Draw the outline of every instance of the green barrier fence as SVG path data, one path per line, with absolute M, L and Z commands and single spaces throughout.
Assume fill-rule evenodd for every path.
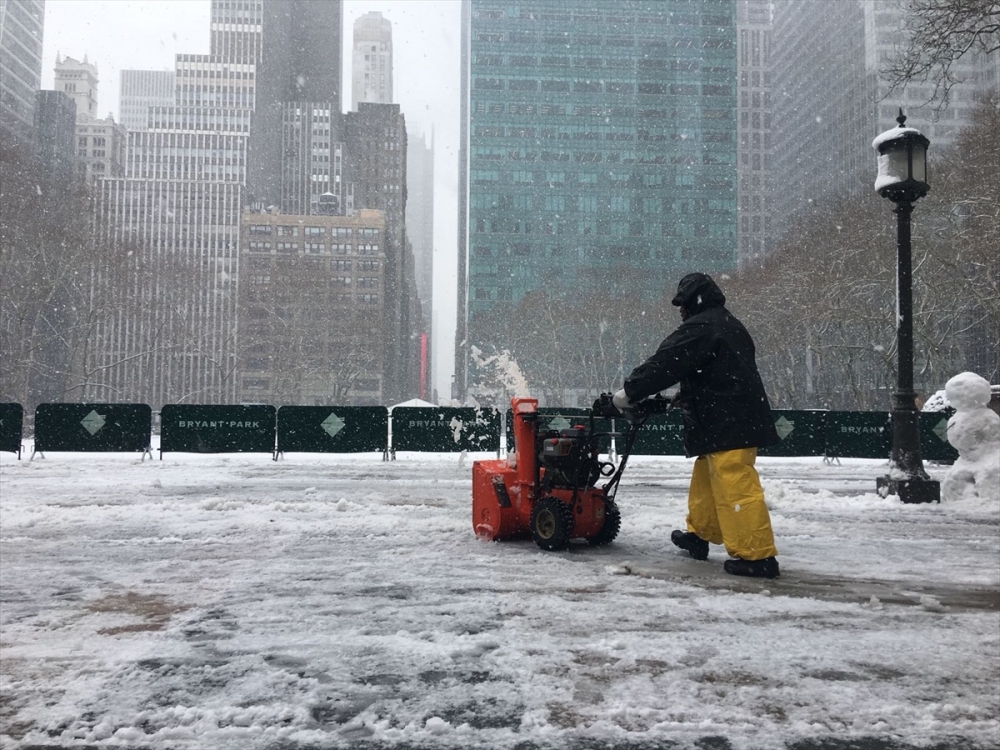
M 919 416 L 920 443 L 923 460 L 951 463 L 958 459 L 958 452 L 947 440 L 947 426 L 948 420 L 955 412 L 952 408 L 945 412 L 921 412 Z
M 362 452 L 381 452 L 386 456 L 388 443 L 388 411 L 387 407 L 315 406 L 282 406 L 277 411 L 277 452 L 355 453 Z
M 538 409 L 540 429 L 560 431 L 578 425 L 589 426 L 590 409 L 579 407 L 560 408 L 556 407 L 542 407 Z M 506 451 L 514 451 L 513 424 L 513 413 L 509 408 L 505 414 L 506 436 Z M 605 418 L 595 418 L 594 423 L 594 430 L 598 432 L 611 433 L 614 428 L 613 420 Z M 608 454 L 611 450 L 611 436 L 607 435 L 598 439 L 598 447 L 601 454 Z
M 831 411 L 825 413 L 825 455 L 831 459 L 845 457 L 889 459 L 891 453 L 892 441 L 891 415 L 884 412 L 859 412 Z
M 144 404 L 81 403 L 73 404 L 49 403 L 39 405 L 36 410 L 34 427 L 35 437 L 33 454 L 47 451 L 130 452 L 150 453 L 150 445 L 152 414 L 149 406 Z
M 391 412 L 392 455 L 397 451 L 450 452 L 499 452 L 501 426 L 499 412 L 493 409 L 483 409 L 447 407 L 398 407 Z
M 774 410 L 773 414 L 780 442 L 774 445 L 761 448 L 758 453 L 762 456 L 823 456 L 825 452 L 824 411 Z
M 235 452 L 257 452 L 274 453 L 276 412 L 275 407 L 266 405 L 165 405 L 161 411 L 160 458 L 165 451 L 208 453 Z
M 23 428 L 23 407 L 17 403 L 0 403 L 0 451 L 16 453 L 19 460 L 21 456 Z
M 650 416 L 639 431 L 632 449 L 632 455 L 668 456 L 673 455 L 685 456 L 682 437 L 683 423 L 682 413 L 679 409 L 673 408 L 664 414 Z M 621 433 L 627 429 L 627 423 L 617 419 L 616 425 Z M 622 438 L 617 438 L 617 447 L 618 451 L 623 451 Z

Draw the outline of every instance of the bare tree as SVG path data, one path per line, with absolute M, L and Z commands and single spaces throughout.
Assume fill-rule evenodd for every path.
M 936 102 L 938 108 L 946 108 L 951 88 L 959 81 L 954 70 L 955 63 L 968 55 L 997 53 L 1000 49 L 1000 4 L 994 0 L 907 0 L 905 29 L 909 37 L 905 45 L 882 72 L 891 82 L 889 94 L 911 82 L 932 82 L 934 86 L 930 102 Z
M 763 378 L 775 405 L 784 408 L 822 408 L 860 410 L 887 410 L 896 378 L 897 357 L 895 331 L 895 225 L 890 204 L 871 193 L 862 198 L 831 201 L 823 210 L 800 218 L 797 226 L 761 266 L 745 269 L 724 286 L 732 307 L 754 333 Z M 996 98 L 983 97 L 953 148 L 937 157 L 932 193 L 919 202 L 913 225 L 913 295 L 916 387 L 919 392 L 934 392 L 956 373 L 971 369 L 994 381 L 1000 377 L 1000 252 L 1000 181 L 1000 121 Z
M 92 231 L 90 195 L 79 185 L 53 182 L 43 165 L 24 149 L 4 142 L 0 146 L 0 168 L 4 172 L 0 193 L 0 314 L 0 398 L 18 401 L 30 411 L 41 401 L 60 401 L 84 396 L 80 377 L 91 368 L 96 332 L 124 303 L 129 291 L 126 280 L 131 259 L 130 250 L 120 244 L 97 242 Z

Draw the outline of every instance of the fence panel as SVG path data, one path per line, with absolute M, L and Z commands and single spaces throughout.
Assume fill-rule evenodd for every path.
M 953 463 L 958 457 L 958 452 L 947 440 L 947 427 L 948 419 L 956 412 L 952 409 L 943 412 L 920 412 L 919 417 L 920 441 L 922 458 L 926 460 Z
M 831 411 L 826 413 L 825 440 L 825 455 L 830 458 L 850 457 L 855 458 L 890 458 L 892 443 L 892 432 L 890 416 L 887 412 L 861 412 Z
M 826 411 L 773 410 L 775 424 L 780 440 L 778 444 L 759 449 L 760 456 L 823 456 L 825 451 L 825 432 L 824 427 Z
M 274 406 L 262 405 L 172 405 L 164 405 L 160 414 L 161 427 L 160 453 L 167 452 L 221 453 L 228 452 L 258 452 L 273 453 L 275 449 L 275 432 L 276 410 Z
M 20 459 L 23 433 L 23 407 L 17 403 L 0 403 L 0 451 L 16 453 Z
M 76 403 L 44 403 L 36 407 L 34 424 L 35 434 L 34 451 L 101 452 L 148 452 L 150 447 L 152 415 L 150 407 L 144 404 Z
M 477 409 L 469 407 L 400 407 L 392 410 L 392 451 L 453 452 L 498 452 L 500 445 L 500 414 L 494 409 Z
M 353 453 L 362 452 L 386 452 L 388 443 L 388 408 L 381 406 L 372 407 L 330 406 L 282 406 L 277 411 L 277 451 L 283 452 Z
M 683 426 L 683 419 L 681 409 L 674 408 L 661 415 L 651 415 L 639 431 L 632 449 L 632 455 L 668 456 L 673 455 L 685 455 L 682 436 Z M 628 425 L 622 420 L 616 420 L 616 424 L 620 432 L 626 431 Z M 617 448 L 620 453 L 624 448 L 622 438 L 617 439 Z

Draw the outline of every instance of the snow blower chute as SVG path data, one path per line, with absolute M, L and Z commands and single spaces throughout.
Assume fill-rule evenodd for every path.
M 582 538 L 593 546 L 607 545 L 614 540 L 620 530 L 621 516 L 615 501 L 615 494 L 637 433 L 648 416 L 654 413 L 665 413 L 671 402 L 663 398 L 648 399 L 624 415 L 613 406 L 610 394 L 603 394 L 595 402 L 587 422 L 560 431 L 540 427 L 537 399 L 513 398 L 511 402 L 513 417 L 514 451 L 507 459 L 479 461 L 473 463 L 473 530 L 480 537 L 491 541 L 531 537 L 540 548 L 551 551 L 565 548 L 572 539 Z M 599 460 L 599 438 L 614 435 L 624 438 L 619 466 Z M 594 431 L 596 417 L 627 419 L 630 425 L 624 433 Z M 609 479 L 602 487 L 596 485 L 603 478 Z

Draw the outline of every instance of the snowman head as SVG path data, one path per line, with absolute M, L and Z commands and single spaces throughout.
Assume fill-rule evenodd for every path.
M 964 372 L 953 377 L 946 383 L 945 390 L 948 401 L 958 412 L 979 410 L 987 407 L 991 397 L 991 388 L 989 382 L 984 378 L 973 372 Z

